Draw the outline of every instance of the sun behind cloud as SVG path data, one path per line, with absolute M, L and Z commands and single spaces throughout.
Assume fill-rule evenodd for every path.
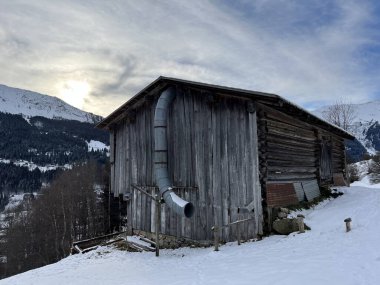
M 89 94 L 91 89 L 89 84 L 85 81 L 75 80 L 69 80 L 62 83 L 59 88 L 59 98 L 63 100 L 67 103 L 77 108 L 82 109 L 84 104 L 85 99 Z

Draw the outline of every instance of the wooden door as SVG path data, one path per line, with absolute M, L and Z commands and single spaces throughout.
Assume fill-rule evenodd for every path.
M 332 169 L 332 147 L 331 140 L 326 138 L 323 138 L 321 144 L 321 150 L 320 155 L 321 153 L 320 162 L 320 174 L 321 180 L 326 181 L 328 181 L 332 179 L 332 174 L 333 176 Z

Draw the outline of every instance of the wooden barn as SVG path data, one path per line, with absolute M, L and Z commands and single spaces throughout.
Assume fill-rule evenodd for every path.
M 270 224 L 272 208 L 296 204 L 303 200 L 311 200 L 320 194 L 320 186 L 331 184 L 345 184 L 347 180 L 344 139 L 354 139 L 347 132 L 318 118 L 278 95 L 219 86 L 164 77 L 160 77 L 145 88 L 102 121 L 97 127 L 110 131 L 111 192 L 125 202 L 128 228 L 148 232 L 155 232 L 156 205 L 149 195 L 160 195 L 165 202 L 161 207 L 160 232 L 167 235 L 201 241 L 213 240 L 212 227 L 226 225 L 238 220 L 250 219 L 240 227 L 242 238 L 252 238 L 262 234 L 264 226 Z M 237 234 L 235 227 L 222 227 L 222 239 L 226 241 L 236 240 Z

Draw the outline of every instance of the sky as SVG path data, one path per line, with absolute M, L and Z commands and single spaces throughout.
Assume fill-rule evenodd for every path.
M 0 84 L 26 89 L 58 97 L 83 110 L 106 116 L 160 75 L 221 85 L 278 94 L 310 110 L 343 99 L 348 102 L 359 103 L 380 99 L 380 5 L 377 1 L 267 0 L 173 1 L 81 0 L 0 0 Z

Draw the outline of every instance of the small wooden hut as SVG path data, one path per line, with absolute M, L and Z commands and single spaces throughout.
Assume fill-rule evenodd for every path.
M 158 164 L 164 164 L 167 169 L 167 177 L 172 185 L 161 194 L 166 195 L 168 189 L 184 200 L 192 204 L 194 212 L 191 218 L 178 214 L 170 207 L 162 205 L 162 210 L 160 230 L 163 234 L 195 240 L 213 240 L 211 229 L 214 225 L 222 226 L 240 219 L 253 218 L 250 222 L 243 224 L 241 233 L 244 238 L 252 238 L 263 233 L 263 226 L 271 222 L 270 215 L 272 208 L 295 204 L 303 200 L 311 200 L 319 195 L 320 185 L 345 184 L 347 180 L 344 139 L 353 139 L 352 135 L 339 128 L 324 121 L 278 95 L 219 86 L 164 77 L 160 77 L 145 88 L 102 121 L 97 127 L 110 130 L 111 192 L 126 201 L 128 228 L 154 233 L 155 204 L 150 197 L 134 187 L 153 195 L 159 194 L 156 168 Z M 157 103 L 169 87 L 174 97 L 167 104 L 165 130 L 156 122 Z M 225 227 L 222 232 L 222 239 L 227 241 L 236 240 L 236 230 L 232 227 Z M 157 137 L 160 132 L 168 147 L 164 150 L 157 150 Z M 157 158 L 163 155 L 162 162 Z

